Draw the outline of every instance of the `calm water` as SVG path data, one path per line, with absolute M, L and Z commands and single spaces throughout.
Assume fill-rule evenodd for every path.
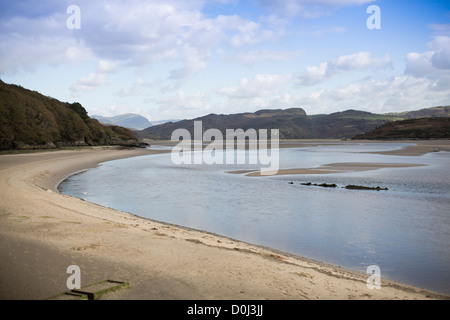
M 151 155 L 107 162 L 95 168 L 72 176 L 59 185 L 60 191 L 89 201 L 152 219 L 208 231 L 244 241 L 269 247 L 363 272 L 371 265 L 379 265 L 383 277 L 450 294 L 450 153 L 438 152 L 416 157 L 377 155 L 364 152 L 398 149 L 405 144 L 374 144 L 326 145 L 280 150 L 280 168 L 309 168 L 336 162 L 389 162 L 427 164 L 423 167 L 381 169 L 373 171 L 319 175 L 306 175 L 251 177 L 226 173 L 231 170 L 246 168 L 242 165 L 173 165 L 169 154 Z M 348 184 L 389 187 L 389 191 L 360 191 L 340 188 Z M 325 188 L 300 185 L 304 182 L 323 183 L 336 183 L 339 188 Z

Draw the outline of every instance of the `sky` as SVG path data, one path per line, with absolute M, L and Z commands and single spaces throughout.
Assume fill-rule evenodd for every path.
M 20 1 L 1 0 L 0 5 L 0 80 L 19 85 L 65 102 L 80 102 L 91 115 L 112 116 L 125 113 L 138 113 L 153 121 L 173 119 L 189 119 L 213 113 L 228 114 L 269 109 L 303 108 L 309 114 L 322 114 L 354 109 L 377 113 L 398 112 L 450 104 L 450 1 L 382 0 L 191 0 L 130 0 L 30 0 Z

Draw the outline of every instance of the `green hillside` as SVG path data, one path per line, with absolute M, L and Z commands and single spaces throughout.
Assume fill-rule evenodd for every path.
M 21 149 L 53 148 L 69 146 L 75 146 L 121 144 L 134 144 L 138 141 L 130 130 L 117 126 L 104 126 L 94 119 L 90 118 L 82 105 L 78 103 L 72 103 L 62 102 L 52 98 L 16 85 L 7 84 L 0 80 L 0 150 Z
M 385 140 L 388 139 L 450 139 L 450 117 L 427 117 L 429 118 L 410 119 L 390 122 L 363 134 L 356 135 L 353 139 Z

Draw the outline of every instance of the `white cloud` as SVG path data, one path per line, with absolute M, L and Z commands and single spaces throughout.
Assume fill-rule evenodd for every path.
M 408 53 L 406 56 L 406 61 L 405 74 L 413 76 L 417 78 L 426 78 L 435 81 L 435 90 L 444 90 L 450 86 L 450 36 L 436 36 L 433 41 L 428 44 L 430 50 L 422 53 Z
M 209 50 L 205 51 L 195 47 L 189 45 L 185 45 L 183 51 L 183 66 L 180 68 L 172 70 L 170 73 L 169 81 L 170 80 L 176 81 L 169 86 L 170 90 L 178 89 L 182 85 L 190 78 L 195 74 L 202 69 L 206 68 L 208 62 L 211 54 Z
M 215 18 L 210 20 L 211 26 L 208 28 L 217 31 L 214 35 L 216 39 L 219 39 L 234 47 L 240 47 L 254 45 L 266 41 L 272 41 L 278 39 L 286 34 L 285 26 L 287 22 L 271 15 L 267 17 L 262 17 L 257 21 L 250 20 L 237 15 L 220 15 Z
M 418 75 L 423 76 L 425 72 L 434 73 L 438 69 L 450 69 L 450 36 L 436 36 L 433 41 L 428 44 L 430 51 L 425 52 L 421 53 L 409 53 L 406 58 L 407 62 L 406 72 L 409 73 Z
M 282 22 L 275 19 L 268 19 L 265 23 L 257 22 L 235 15 L 208 17 L 202 13 L 203 1 L 159 0 L 150 2 L 140 2 L 134 1 L 130 4 L 124 1 L 86 3 L 87 9 L 82 8 L 83 20 L 83 28 L 94 31 L 80 33 L 83 40 L 95 54 L 103 59 L 124 61 L 127 65 L 140 66 L 162 62 L 174 62 L 181 63 L 180 67 L 172 70 L 169 74 L 171 84 L 167 86 L 168 90 L 177 90 L 190 78 L 209 64 L 214 49 L 226 44 L 236 47 L 241 47 L 255 44 L 275 39 L 283 35 Z
M 91 73 L 86 77 L 81 78 L 76 81 L 70 88 L 74 96 L 78 96 L 81 92 L 88 92 L 93 90 L 98 87 L 103 86 L 106 82 L 107 77 L 106 74 L 115 72 L 119 67 L 119 63 L 115 61 L 100 60 L 96 69 L 96 72 Z
M 279 61 L 285 62 L 289 61 L 303 54 L 303 50 L 287 51 L 283 51 L 269 50 L 265 49 L 263 50 L 259 50 L 240 52 L 229 58 L 232 60 L 238 61 L 242 63 L 251 65 L 256 63 L 263 62 L 281 62 Z
M 247 21 L 236 26 L 239 32 L 230 38 L 230 44 L 235 47 L 241 47 L 247 45 L 253 45 L 265 41 L 273 39 L 280 36 L 275 30 L 267 29 L 263 29 L 261 24 L 251 21 Z
M 97 67 L 97 72 L 100 73 L 110 73 L 114 72 L 119 69 L 120 63 L 117 61 L 111 61 L 101 60 L 100 59 L 99 64 Z
M 408 75 L 398 76 L 383 80 L 375 80 L 368 78 L 362 79 L 340 86 L 328 89 L 319 89 L 308 94 L 296 98 L 296 103 L 308 106 L 307 113 L 327 113 L 340 111 L 348 109 L 353 109 L 364 110 L 377 113 L 390 112 L 398 112 L 423 107 L 430 107 L 440 105 L 447 105 L 450 98 L 450 86 L 443 90 L 436 90 L 436 81 L 430 79 L 413 77 Z
M 295 107 L 299 107 L 302 108 L 303 99 L 302 98 L 299 94 L 285 93 L 283 94 L 274 96 L 269 100 L 267 104 L 267 108 L 272 109 L 286 109 Z
M 353 54 L 339 57 L 330 61 L 321 63 L 319 66 L 308 66 L 304 72 L 300 74 L 297 79 L 297 83 L 303 85 L 313 85 L 321 83 L 346 71 L 374 69 L 384 68 L 391 65 L 391 59 L 388 54 L 381 58 L 373 58 L 370 52 L 358 52 Z
M 327 75 L 328 68 L 328 64 L 325 62 L 326 63 L 322 63 L 318 66 L 310 66 L 306 67 L 306 69 L 300 76 L 297 80 L 299 84 L 308 85 L 312 85 L 325 81 L 325 80 L 330 77 Z
M 431 59 L 432 64 L 434 68 L 441 69 L 450 69 L 450 36 L 437 36 L 429 45 L 431 49 L 432 49 L 434 53 Z
M 119 92 L 118 95 L 122 97 L 131 96 L 135 96 L 141 94 L 143 86 L 145 86 L 145 81 L 142 77 L 138 77 L 134 83 L 132 85 L 123 87 Z
M 30 70 L 43 63 L 60 63 L 94 57 L 99 60 L 120 61 L 133 66 L 139 66 L 160 62 L 172 61 L 181 57 L 192 56 L 184 60 L 185 68 L 190 70 L 184 74 L 191 74 L 208 62 L 210 51 L 231 35 L 238 35 L 234 42 L 244 44 L 249 42 L 247 31 L 257 23 L 235 16 L 220 16 L 212 19 L 204 16 L 202 12 L 203 1 L 162 0 L 146 1 L 108 1 L 104 0 L 96 1 L 78 0 L 77 4 L 80 8 L 82 24 L 80 30 L 68 30 L 66 26 L 66 8 L 61 8 L 61 3 L 54 7 L 62 10 L 51 12 L 52 6 L 38 5 L 47 8 L 38 15 L 29 13 L 24 6 L 19 8 L 14 16 L 2 16 L 0 23 L 0 54 L 2 58 L 0 65 L 0 72 L 4 73 L 19 68 Z M 252 30 L 250 35 L 264 39 L 266 35 L 260 35 L 258 30 Z M 190 67 L 193 60 L 199 60 L 195 68 Z
M 60 3 L 54 6 L 44 1 L 38 14 L 18 5 L 13 16 L 2 16 L 0 23 L 0 74 L 23 70 L 33 72 L 43 64 L 55 65 L 68 63 L 75 64 L 94 60 L 101 61 L 95 74 L 76 81 L 71 88 L 72 92 L 81 92 L 91 90 L 97 86 L 84 84 L 106 77 L 99 75 L 114 72 L 120 68 L 149 66 L 164 63 L 174 68 L 166 72 L 167 80 L 163 85 L 162 91 L 178 90 L 197 73 L 208 66 L 215 51 L 222 46 L 240 48 L 276 39 L 284 34 L 285 21 L 272 15 L 253 21 L 235 14 L 228 15 L 206 16 L 202 11 L 207 1 L 159 0 L 148 1 L 102 0 L 96 1 L 78 0 L 76 4 L 80 7 L 81 17 L 81 30 L 68 30 L 66 24 L 67 14 L 65 5 Z M 288 55 L 276 58 L 266 53 L 266 59 L 288 59 Z M 234 0 L 217 0 L 218 3 L 234 3 Z
M 182 1 L 171 1 L 153 1 L 149 2 L 131 1 L 104 1 L 86 2 L 80 5 L 83 19 L 82 31 L 87 30 L 91 32 L 80 32 L 80 35 L 86 43 L 96 54 L 104 59 L 129 61 L 132 65 L 142 65 L 172 59 L 180 53 L 176 52 L 182 43 L 182 35 L 202 18 L 196 6 L 191 7 Z
M 17 34 L 0 34 L 0 74 L 12 73 L 23 71 L 30 72 L 34 72 L 37 68 L 43 64 L 52 65 L 58 65 L 64 63 L 76 63 L 85 58 L 89 57 L 89 53 L 82 48 L 77 50 L 72 49 L 76 46 L 76 43 L 70 39 L 63 37 L 50 37 L 44 36 L 28 37 Z
M 170 96 L 162 96 L 148 100 L 146 101 L 157 105 L 157 110 L 154 114 L 154 119 L 179 119 L 181 113 L 184 118 L 192 118 L 207 114 L 211 107 L 208 97 L 204 92 L 199 91 L 189 95 L 182 91 L 178 91 L 177 94 Z
M 312 29 L 308 29 L 304 27 L 296 33 L 300 35 L 306 35 L 316 37 L 321 37 L 327 34 L 337 34 L 342 33 L 346 31 L 346 27 L 334 26 L 332 27 L 316 27 Z
M 84 44 L 74 37 L 72 33 L 66 28 L 65 21 L 65 10 L 58 12 L 53 12 L 46 15 L 40 15 L 28 17 L 15 15 L 7 16 L 2 16 L 0 20 L 0 58 L 0 74 L 13 73 L 21 71 L 34 72 L 41 64 L 56 65 L 67 63 L 78 63 L 86 60 L 92 58 L 92 52 Z
M 152 116 L 158 119 L 197 116 L 220 110 L 225 113 L 249 111 L 261 108 L 279 108 L 309 105 L 324 112 L 351 108 L 366 109 L 374 111 L 418 103 L 434 105 L 449 98 L 450 76 L 450 24 L 429 24 L 433 40 L 423 52 L 411 52 L 405 56 L 406 67 L 404 73 L 388 79 L 380 77 L 389 72 L 373 72 L 391 65 L 391 56 L 397 62 L 399 51 L 393 46 L 388 55 L 375 57 L 369 52 L 359 52 L 334 58 L 325 58 L 298 70 L 302 51 L 298 49 L 320 47 L 319 39 L 298 36 L 319 36 L 341 33 L 329 53 L 320 51 L 320 57 L 353 44 L 357 40 L 348 38 L 344 28 L 336 25 L 346 25 L 345 15 L 311 22 L 292 18 L 305 17 L 313 18 L 330 14 L 339 8 L 368 4 L 373 0 L 258 0 L 249 4 L 235 0 L 215 0 L 213 4 L 204 0 L 155 0 L 149 1 L 129 0 L 100 1 L 77 0 L 76 4 L 81 8 L 81 30 L 68 30 L 66 25 L 68 1 L 45 0 L 38 3 L 34 0 L 11 1 L 11 11 L 9 5 L 0 4 L 0 74 L 7 76 L 15 71 L 42 72 L 28 78 L 37 79 L 69 70 L 73 65 L 85 67 L 88 63 L 98 62 L 80 78 L 77 72 L 66 72 L 67 77 L 78 75 L 68 80 L 72 85 L 69 92 L 76 95 L 94 91 L 114 80 L 110 90 L 115 90 L 107 102 L 94 94 L 86 95 L 86 103 L 99 109 L 99 102 L 109 104 L 109 112 L 126 112 L 127 108 L 138 110 L 138 105 L 144 101 L 143 111 L 153 106 L 158 109 Z M 251 74 L 244 77 L 232 61 L 250 65 L 253 69 Z M 285 74 L 270 74 L 277 62 L 284 71 L 289 62 L 293 68 Z M 62 68 L 39 68 L 43 65 L 56 66 L 71 64 Z M 364 78 L 358 82 L 347 83 L 356 76 Z M 341 81 L 338 87 L 331 87 L 338 76 Z M 150 83 L 144 80 L 150 73 L 154 80 Z M 15 79 L 26 81 L 21 72 Z M 131 70 L 136 72 L 129 82 Z M 251 8 L 256 3 L 260 4 L 260 8 Z M 261 16 L 261 6 L 267 9 Z M 361 19 L 367 16 L 363 9 Z M 159 94 L 152 99 L 150 94 Z M 184 86 L 190 79 L 195 80 Z
M 276 109 L 298 107 L 304 108 L 307 114 L 331 113 L 351 109 L 364 110 L 376 113 L 397 112 L 441 105 L 447 105 L 450 100 L 450 86 L 444 88 L 439 86 L 438 81 L 426 78 L 419 78 L 409 75 L 402 75 L 384 79 L 374 79 L 367 77 L 330 88 L 321 86 L 315 90 L 309 90 L 281 92 L 274 90 L 268 95 L 262 96 L 245 96 L 246 111 L 254 111 L 265 108 Z M 237 107 L 237 97 L 230 95 L 228 100 L 222 102 L 221 109 L 231 112 L 242 112 Z M 231 93 L 236 94 L 240 93 L 238 86 L 229 88 Z M 244 89 L 249 83 L 241 80 Z
M 81 78 L 74 83 L 71 87 L 71 89 L 74 95 L 78 95 L 78 93 L 83 92 L 88 92 L 93 90 L 97 87 L 102 86 L 106 83 L 106 75 L 102 73 L 91 73 L 86 77 Z
M 406 56 L 407 65 L 406 66 L 405 73 L 418 77 L 424 77 L 430 74 L 433 69 L 431 60 L 435 52 L 430 51 L 423 53 L 408 53 Z
M 337 70 L 350 70 L 372 68 L 378 68 L 387 66 L 391 61 L 389 54 L 382 58 L 372 58 L 371 53 L 369 52 L 360 52 L 353 54 L 339 57 L 329 62 L 329 68 Z
M 291 74 L 280 75 L 262 74 L 258 74 L 252 79 L 242 78 L 236 86 L 223 87 L 218 90 L 218 94 L 224 95 L 230 98 L 246 99 L 250 98 L 259 97 L 264 97 L 269 96 L 278 90 L 280 86 L 286 85 L 293 77 Z
M 82 62 L 82 61 L 86 61 L 94 59 L 94 57 L 92 53 L 89 49 L 82 46 L 71 46 L 66 49 L 65 54 L 64 60 L 71 63 L 78 64 Z

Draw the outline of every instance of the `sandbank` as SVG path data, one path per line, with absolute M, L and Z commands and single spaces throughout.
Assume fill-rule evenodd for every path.
M 342 173 L 349 172 L 366 171 L 375 170 L 383 168 L 402 168 L 426 166 L 422 164 L 398 163 L 365 163 L 353 162 L 351 163 L 337 163 L 325 164 L 321 166 L 314 168 L 302 168 L 280 169 L 278 171 L 274 171 L 272 175 L 293 175 L 316 174 L 321 174 Z M 228 173 L 239 174 L 244 174 L 244 173 L 248 176 L 263 176 L 260 171 L 250 170 L 237 170 L 228 172 Z
M 409 145 L 395 150 L 371 152 L 361 152 L 366 153 L 401 156 L 408 156 L 417 157 L 432 152 L 439 152 L 441 151 L 450 152 L 450 140 L 397 140 L 393 141 L 363 140 L 350 140 L 346 141 L 334 139 L 316 140 L 284 140 L 280 141 L 280 148 L 291 148 L 310 147 L 322 145 L 341 145 L 350 144 L 373 143 L 394 143 L 409 144 Z M 367 163 L 354 162 L 350 163 L 337 163 L 325 164 L 321 166 L 313 168 L 297 168 L 281 169 L 270 173 L 273 175 L 293 175 L 316 174 L 325 174 L 350 172 L 376 170 L 382 168 L 402 168 L 423 166 L 422 164 L 410 163 Z M 259 169 L 249 169 L 245 170 L 236 170 L 226 172 L 232 174 L 243 174 L 255 177 L 262 176 Z
M 397 149 L 388 151 L 370 152 L 368 153 L 405 156 L 420 156 L 430 152 L 434 152 L 445 151 L 450 152 L 450 140 L 377 140 L 350 140 L 328 139 L 293 139 L 291 140 L 281 140 L 279 144 L 280 148 L 307 147 L 322 145 L 337 145 L 352 144 L 371 143 L 410 144 L 410 145 Z
M 249 299 L 284 299 L 288 300 L 325 299 L 447 299 L 444 295 L 381 278 L 381 289 L 369 289 L 366 284 L 368 275 L 209 233 L 141 218 L 131 214 L 104 207 L 59 193 L 56 188 L 57 184 L 69 175 L 109 160 L 163 152 L 140 149 L 93 148 L 88 149 L 20 154 L 0 155 L 0 299 L 44 299 L 67 290 L 66 281 L 69 276 L 66 272 L 68 265 L 78 265 L 81 270 L 81 281 L 83 285 L 107 279 L 130 282 L 130 288 L 106 294 L 101 299 L 137 300 L 142 299 L 226 299 L 230 300 Z M 150 202 L 148 210 L 152 210 Z
M 397 150 L 386 151 L 378 152 L 373 152 L 379 154 L 391 155 L 408 156 L 420 156 L 426 154 L 430 152 L 436 152 L 443 151 L 450 152 L 450 140 L 406 140 L 404 141 L 389 141 L 389 143 L 411 143 L 413 144 Z M 368 142 L 367 140 L 362 142 Z

